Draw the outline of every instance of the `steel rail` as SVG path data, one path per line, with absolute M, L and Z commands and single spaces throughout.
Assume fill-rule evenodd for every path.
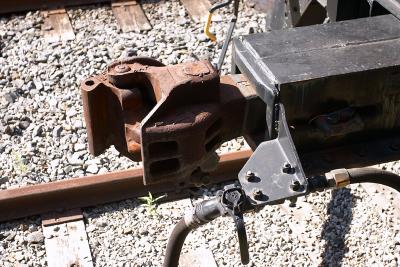
M 149 192 L 154 194 L 163 193 L 167 193 L 169 201 L 182 198 L 189 196 L 188 190 L 184 190 L 173 183 L 163 183 L 151 185 L 143 185 L 143 172 L 142 168 L 134 168 L 132 169 L 104 174 L 83 177 L 11 189 L 0 191 L 0 222 L 51 212 L 63 211 L 75 208 L 82 208 L 121 200 L 145 195 Z M 216 170 L 210 174 L 210 183 L 214 184 L 226 181 L 237 179 L 237 174 L 252 153 L 249 149 L 242 151 L 229 153 L 221 155 L 220 161 Z
M 189 193 L 185 186 L 181 187 L 174 183 L 162 183 L 150 185 L 144 185 L 141 167 L 128 170 L 65 180 L 43 184 L 28 186 L 0 191 L 0 222 L 55 211 L 64 211 L 70 209 L 87 207 L 145 195 L 149 192 L 156 194 L 163 193 L 168 193 L 167 201 L 187 197 Z M 363 143 L 342 147 L 338 147 L 299 155 L 305 172 L 307 176 L 324 173 L 333 169 L 363 167 L 385 162 L 396 160 L 400 157 L 400 138 L 396 137 L 374 141 L 370 141 L 367 146 Z M 252 153 L 250 149 L 221 155 L 218 167 L 210 176 L 210 184 L 237 179 L 237 175 Z
M 10 1 L 4 0 L 6 1 L 0 1 L 0 14 L 4 14 L 18 12 L 38 10 L 69 7 L 102 3 L 111 3 L 111 0 L 16 0 Z

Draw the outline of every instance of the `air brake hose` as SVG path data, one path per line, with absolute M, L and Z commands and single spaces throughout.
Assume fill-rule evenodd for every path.
M 334 170 L 327 173 L 323 176 L 319 176 L 313 177 L 308 179 L 309 189 L 310 192 L 321 191 L 328 188 L 338 188 L 343 187 L 349 184 L 364 183 L 375 183 L 384 185 L 392 188 L 400 192 L 400 176 L 391 172 L 375 168 L 365 167 L 367 168 L 338 169 Z
M 165 267 L 173 267 L 178 266 L 181 252 L 184 242 L 187 236 L 190 232 L 191 228 L 186 225 L 185 220 L 183 217 L 176 225 L 173 230 L 169 238 L 166 250 L 166 252 L 163 265 Z
M 375 168 L 355 168 L 351 169 L 347 169 L 349 176 L 350 182 L 351 184 L 356 183 L 376 183 L 388 186 L 400 192 L 400 176 L 391 172 Z
M 184 218 L 180 220 L 173 230 L 168 242 L 163 265 L 165 267 L 177 267 L 179 263 L 179 258 L 186 236 L 194 229 L 213 220 L 218 217 L 224 215 L 230 215 L 234 220 L 238 236 L 241 260 L 243 264 L 247 264 L 249 261 L 249 255 L 246 231 L 242 213 L 248 208 L 248 203 L 247 198 L 243 190 L 239 187 L 232 185 L 230 186 L 225 186 L 224 189 L 218 192 L 215 198 L 205 200 L 198 204 L 188 213 L 186 213 Z
M 225 214 L 224 208 L 221 204 L 220 199 L 217 197 L 202 202 L 196 205 L 190 213 L 186 213 L 184 218 L 183 218 L 177 223 L 172 232 L 168 241 L 166 252 L 163 265 L 165 267 L 177 267 L 179 263 L 180 254 L 185 240 L 190 231 L 195 229 L 202 225 L 207 223 L 224 214 Z

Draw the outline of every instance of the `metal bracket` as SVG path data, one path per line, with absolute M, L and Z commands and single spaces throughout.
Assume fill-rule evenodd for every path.
M 286 199 L 297 197 L 303 195 L 307 192 L 307 181 L 304 173 L 295 147 L 292 140 L 286 120 L 284 108 L 283 104 L 279 104 L 279 127 L 278 138 L 261 143 L 239 173 L 239 180 L 245 193 L 250 197 L 253 205 L 257 205 L 274 204 L 282 202 Z

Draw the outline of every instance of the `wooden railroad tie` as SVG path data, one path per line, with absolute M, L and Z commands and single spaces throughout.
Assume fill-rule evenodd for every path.
M 75 39 L 75 35 L 67 13 L 65 9 L 61 7 L 61 9 L 48 10 L 41 12 L 44 17 L 44 23 L 42 26 L 42 32 L 46 41 L 50 43 L 63 41 L 67 41 Z
M 120 28 L 121 28 L 122 32 L 138 32 L 151 30 L 152 27 L 140 5 L 137 1 L 113 1 L 111 5 L 114 15 L 116 18 Z
M 208 11 L 211 6 L 209 0 L 180 0 L 183 5 L 190 15 L 194 22 L 200 22 L 204 21 L 207 17 L 208 15 Z
M 47 258 L 47 263 L 49 267 L 67 266 L 86 267 L 94 267 L 93 263 L 82 213 L 80 209 L 74 209 L 76 210 L 71 210 L 61 213 L 55 212 L 43 215 L 42 216 L 42 223 L 43 233 L 45 237 L 45 247 Z
M 14 9 L 11 5 L 0 4 L 0 10 L 3 5 L 6 11 L 0 13 L 5 13 L 9 12 L 27 10 L 35 8 L 41 9 L 45 5 L 48 9 L 41 12 L 44 17 L 44 22 L 42 26 L 42 32 L 45 40 L 50 43 L 74 40 L 75 36 L 73 28 L 65 8 L 50 9 L 53 7 L 60 6 L 64 7 L 76 5 L 79 5 L 79 1 L 67 2 L 59 0 L 51 3 L 51 7 L 45 4 L 29 5 L 25 8 L 16 5 Z M 113 0 L 111 3 L 111 7 L 122 32 L 139 32 L 151 30 L 152 26 L 145 14 L 138 0 L 129 1 L 125 0 Z M 208 10 L 211 6 L 209 0 L 180 0 L 183 5 L 195 23 L 201 22 L 208 16 Z M 96 3 L 101 1 L 92 0 L 88 2 L 82 1 L 82 4 Z

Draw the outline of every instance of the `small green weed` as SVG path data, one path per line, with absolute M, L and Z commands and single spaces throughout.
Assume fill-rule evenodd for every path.
M 21 174 L 25 174 L 27 173 L 29 169 L 27 164 L 25 164 L 21 156 L 21 155 L 14 151 L 12 153 L 13 165 L 14 169 Z
M 139 200 L 143 203 L 146 208 L 147 212 L 151 215 L 158 215 L 157 212 L 156 207 L 157 209 L 157 202 L 163 198 L 167 196 L 166 195 L 162 195 L 156 198 L 154 198 L 150 191 L 148 194 L 148 196 L 143 197 L 139 197 Z

